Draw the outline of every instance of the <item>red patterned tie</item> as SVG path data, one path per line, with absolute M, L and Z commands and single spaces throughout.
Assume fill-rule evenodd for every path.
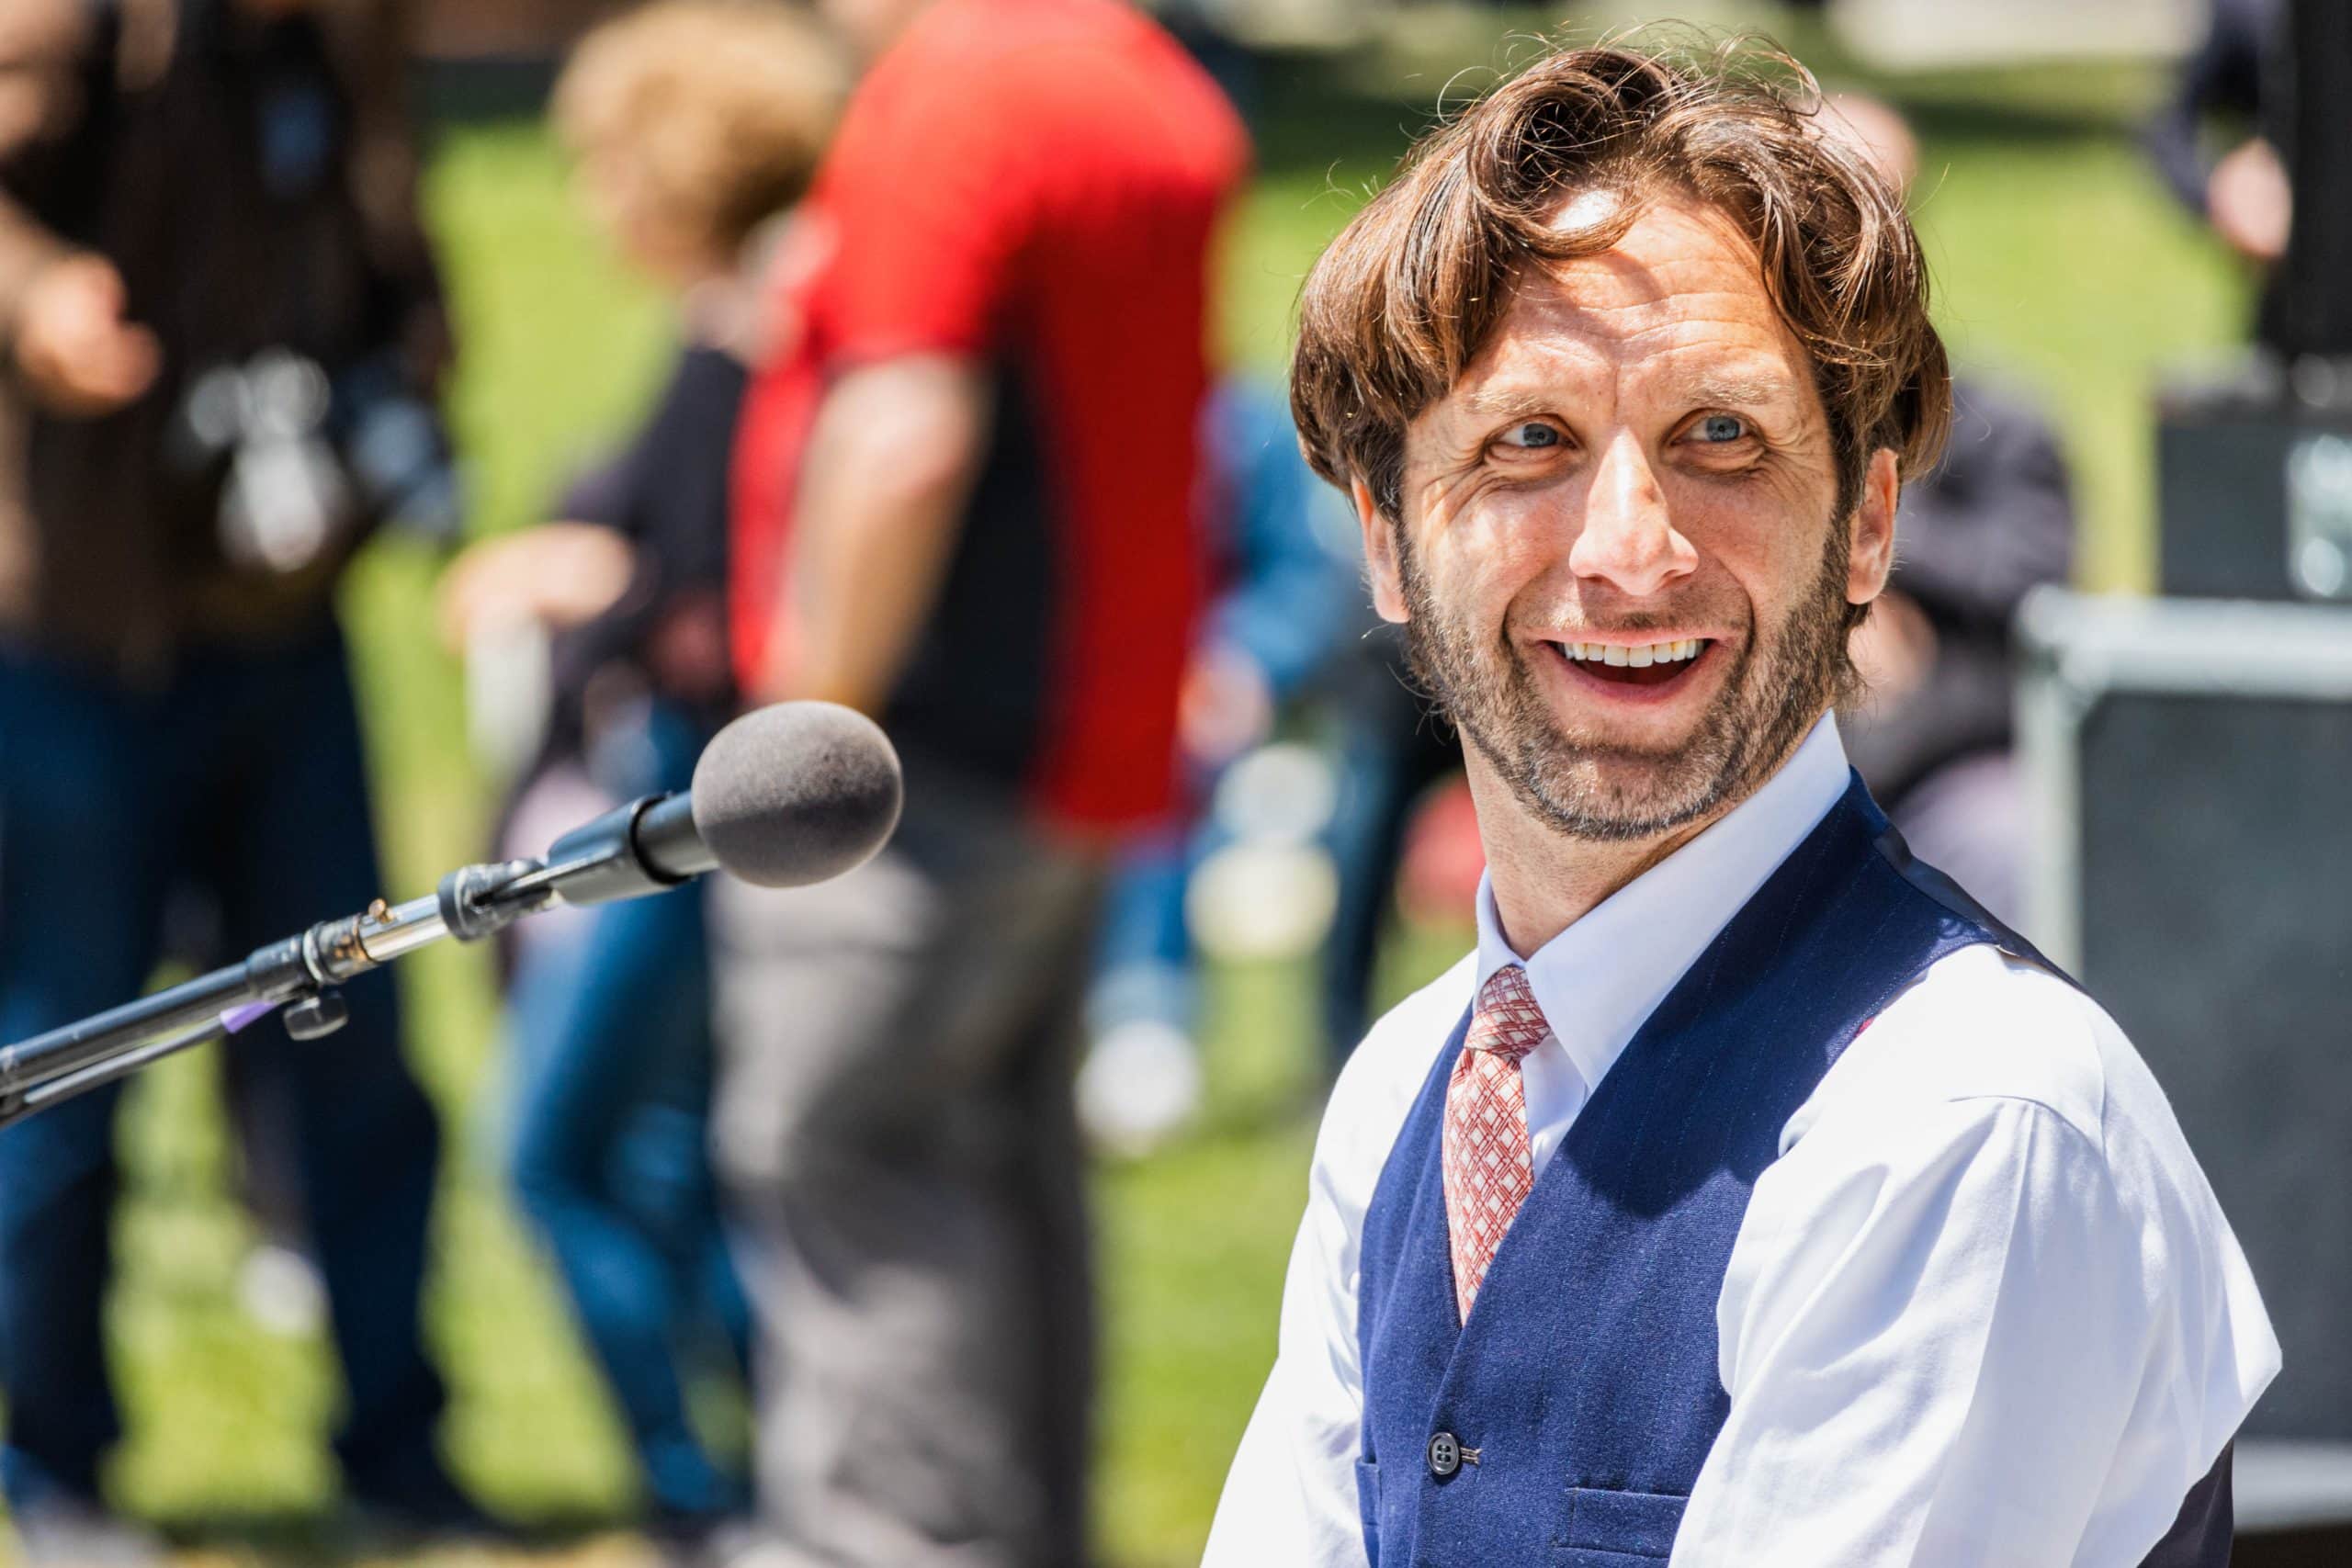
M 1483 987 L 1449 1085 L 1442 1140 L 1444 1191 L 1458 1309 L 1465 1323 L 1481 1283 L 1506 1233 L 1531 1190 L 1533 1179 L 1521 1060 L 1544 1038 L 1549 1029 L 1521 967 L 1510 964 L 1492 975 Z

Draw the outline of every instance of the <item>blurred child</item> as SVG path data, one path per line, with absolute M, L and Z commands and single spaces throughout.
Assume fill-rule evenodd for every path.
M 582 198 L 624 254 L 678 300 L 681 346 L 665 389 L 624 449 L 572 488 L 550 523 L 475 546 L 450 570 L 441 597 L 445 637 L 477 651 L 543 627 L 551 678 L 543 739 L 507 817 L 510 851 L 528 853 L 602 806 L 686 785 L 703 740 L 731 706 L 725 608 L 728 461 L 747 368 L 789 325 L 763 316 L 769 273 L 794 266 L 808 242 L 786 210 L 803 194 L 834 114 L 842 79 L 826 38 L 797 11 L 755 0 L 661 0 L 598 27 L 582 42 L 556 86 L 553 118 L 578 163 Z M 695 1342 L 726 1344 L 741 1370 L 747 1311 L 722 1243 L 705 1147 L 711 1051 L 702 906 L 690 892 L 537 921 L 518 953 L 509 1007 L 514 1095 L 509 1160 L 518 1199 L 548 1244 L 633 1438 L 660 1530 L 697 1537 L 743 1503 L 742 1479 L 710 1453 L 690 1423 L 681 1367 Z

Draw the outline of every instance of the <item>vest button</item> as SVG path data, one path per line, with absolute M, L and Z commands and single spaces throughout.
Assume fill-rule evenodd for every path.
M 1427 1455 L 1429 1468 L 1433 1476 L 1442 1479 L 1452 1476 L 1459 1470 L 1463 1454 L 1458 1440 L 1453 1433 L 1442 1431 L 1433 1435 L 1428 1445 Z

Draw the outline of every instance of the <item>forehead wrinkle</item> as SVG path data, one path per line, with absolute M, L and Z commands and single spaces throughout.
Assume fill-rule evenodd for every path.
M 1480 414 L 1541 412 L 1565 384 L 1584 387 L 1615 378 L 1613 357 L 1589 334 L 1527 330 L 1526 323 L 1508 321 L 1461 376 L 1442 405 Z
M 1614 308 L 1655 306 L 1679 291 L 1663 276 L 1689 258 L 1675 255 L 1647 261 L 1629 254 L 1622 245 L 1605 252 L 1553 262 L 1544 262 L 1522 269 L 1521 293 L 1542 295 L 1546 290 L 1528 287 L 1535 278 L 1549 286 L 1552 298 L 1574 299 L 1580 288 L 1614 299 Z
M 1464 378 L 1464 389 L 1452 400 L 1464 412 L 1481 417 L 1544 412 L 1564 391 L 1588 395 L 1605 384 L 1637 389 L 1692 402 L 1771 408 L 1803 400 L 1804 386 L 1789 367 L 1789 344 L 1742 323 L 1682 323 L 1718 327 L 1694 342 L 1686 332 L 1667 342 L 1643 341 L 1598 344 L 1589 336 L 1508 334 Z
M 1693 346 L 1693 333 L 1707 343 L 1721 343 L 1725 337 L 1746 337 L 1781 348 L 1788 346 L 1787 332 L 1758 282 L 1753 288 L 1732 287 L 1679 288 L 1641 299 L 1621 300 L 1577 298 L 1565 282 L 1541 293 L 1523 294 L 1499 324 L 1496 339 L 1580 341 L 1604 355 L 1632 353 L 1645 355 Z
M 1804 400 L 1811 385 L 1801 350 L 1782 337 L 1742 334 L 1737 340 L 1718 336 L 1670 344 L 1645 358 L 1640 373 L 1654 389 L 1689 401 L 1755 406 L 1776 406 Z
M 1638 331 L 1654 316 L 1666 325 L 1706 315 L 1749 321 L 1777 333 L 1781 323 L 1765 288 L 1760 259 L 1753 244 L 1727 215 L 1705 204 L 1675 196 L 1649 202 L 1614 247 L 1593 254 L 1532 262 L 1518 269 L 1510 317 L 1527 306 L 1556 317 L 1633 318 L 1637 326 L 1616 329 L 1621 334 Z
M 1557 319 L 1561 330 L 1573 320 L 1582 331 L 1554 330 L 1541 318 L 1507 322 L 1507 335 L 1577 339 L 1607 364 L 1604 372 L 1630 384 L 1637 382 L 1697 401 L 1766 407 L 1812 402 L 1811 361 L 1758 288 L 1755 292 L 1722 290 L 1677 296 L 1672 309 L 1644 310 L 1634 322 L 1609 320 L 1604 313 L 1583 308 Z
M 1555 412 L 1562 399 L 1587 404 L 1630 391 L 1759 409 L 1811 403 L 1809 380 L 1792 373 L 1804 358 L 1766 292 L 1751 246 L 1716 213 L 1681 210 L 1651 206 L 1619 246 L 1593 255 L 1522 266 L 1494 333 L 1447 396 L 1430 411 L 1448 423 Z

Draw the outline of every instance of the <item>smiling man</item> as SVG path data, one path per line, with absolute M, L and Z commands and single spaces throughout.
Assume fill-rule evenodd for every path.
M 2230 1439 L 2278 1365 L 2277 1345 L 2237 1246 L 2155 1083 L 2106 1014 L 1939 874 L 1915 862 L 1847 767 L 1831 710 L 1855 684 L 1845 645 L 1890 573 L 1899 488 L 1936 457 L 1950 416 L 1945 355 L 1927 313 L 1925 265 L 1898 198 L 1843 141 L 1815 134 L 1803 70 L 1754 48 L 1694 61 L 1623 47 L 1554 53 L 1431 135 L 1327 253 L 1306 286 L 1293 397 L 1309 456 L 1356 500 L 1379 613 L 1404 626 L 1420 678 L 1462 734 L 1488 865 L 1475 953 L 1376 1025 L 1342 1076 L 1325 1118 L 1285 1292 L 1277 1360 L 1228 1481 L 1207 1557 L 1214 1567 L 1553 1564 L 2218 1564 L 2230 1551 Z

